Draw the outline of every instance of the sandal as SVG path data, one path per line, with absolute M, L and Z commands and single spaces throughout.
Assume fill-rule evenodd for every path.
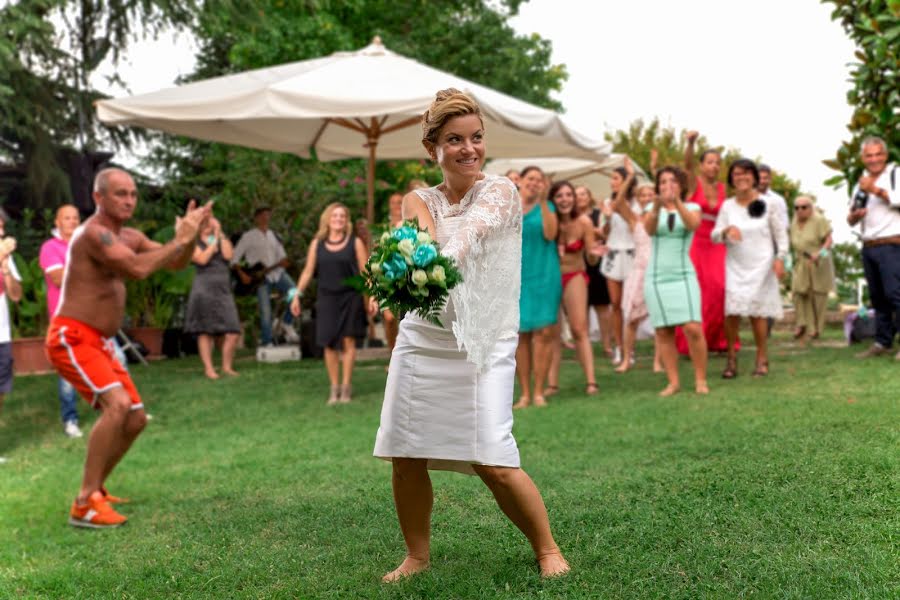
M 736 378 L 738 374 L 737 369 L 737 359 L 736 358 L 732 359 L 728 359 L 726 367 L 722 374 L 722 379 L 732 379 Z
M 756 365 L 756 367 L 752 374 L 753 377 L 763 377 L 768 375 L 768 362 L 766 361 Z
M 585 395 L 596 395 L 600 390 L 598 385 L 594 382 L 588 382 L 585 389 Z

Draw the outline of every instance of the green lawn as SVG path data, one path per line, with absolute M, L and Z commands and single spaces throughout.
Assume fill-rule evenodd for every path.
M 752 354 L 741 354 L 741 377 L 728 383 L 717 378 L 725 360 L 712 357 L 709 397 L 685 393 L 666 400 L 656 396 L 665 381 L 649 371 L 645 344 L 638 370 L 616 377 L 606 363 L 599 368 L 600 397 L 584 398 L 582 377 L 570 355 L 564 365 L 563 392 L 548 408 L 517 412 L 515 430 L 524 465 L 544 494 L 556 535 L 574 570 L 566 579 L 541 581 L 526 541 L 502 515 L 478 478 L 436 472 L 431 571 L 391 587 L 378 581 L 403 558 L 403 546 L 391 499 L 389 464 L 371 457 L 385 377 L 382 361 L 361 364 L 355 382 L 355 403 L 326 408 L 327 384 L 321 362 L 261 366 L 248 358 L 239 362 L 240 379 L 211 382 L 203 379 L 197 358 L 132 368 L 153 420 L 109 482 L 112 493 L 133 498 L 121 511 L 131 517 L 127 526 L 111 531 L 77 530 L 66 525 L 68 508 L 79 485 L 85 442 L 62 437 L 52 377 L 17 378 L 0 425 L 0 454 L 11 460 L 0 468 L 0 598 L 678 598 L 900 598 L 900 366 L 889 359 L 861 362 L 839 344 L 808 349 L 779 338 L 772 352 L 772 375 L 751 380 Z M 689 363 L 682 364 L 684 381 L 690 382 Z M 94 419 L 82 404 L 83 424 Z

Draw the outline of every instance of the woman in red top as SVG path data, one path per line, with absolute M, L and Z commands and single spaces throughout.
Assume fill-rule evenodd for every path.
M 586 271 L 586 264 L 593 267 L 599 263 L 602 246 L 596 240 L 593 224 L 588 216 L 579 213 L 576 207 L 575 189 L 567 180 L 554 183 L 550 190 L 549 197 L 557 208 L 559 217 L 559 227 L 558 242 L 563 289 L 562 308 L 565 312 L 574 339 L 575 351 L 586 377 L 586 394 L 593 395 L 599 391 L 595 378 L 592 346 L 588 334 L 588 275 Z
M 690 174 L 695 174 L 697 181 L 695 191 L 687 201 L 697 203 L 701 208 L 701 223 L 695 232 L 690 252 L 690 257 L 695 268 L 701 292 L 701 312 L 703 328 L 709 352 L 724 352 L 727 348 L 724 325 L 725 315 L 725 269 L 726 249 L 723 244 L 714 244 L 710 237 L 719 211 L 726 198 L 725 185 L 718 181 L 722 160 L 718 151 L 709 149 L 700 155 L 699 173 L 695 173 L 694 146 L 699 134 L 691 130 L 687 134 L 687 147 L 685 153 L 685 169 Z M 680 354 L 689 355 L 687 340 L 679 326 L 676 331 L 676 346 Z

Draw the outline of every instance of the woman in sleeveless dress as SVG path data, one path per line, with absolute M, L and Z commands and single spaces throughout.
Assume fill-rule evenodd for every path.
M 361 239 L 353 235 L 349 209 L 341 203 L 332 203 L 322 212 L 318 231 L 308 251 L 306 263 L 297 283 L 297 292 L 291 303 L 291 312 L 296 317 L 300 316 L 302 298 L 313 278 L 317 278 L 316 311 L 316 344 L 323 347 L 326 368 L 331 387 L 327 404 L 350 403 L 352 396 L 352 374 L 356 353 L 356 340 L 365 336 L 367 323 L 364 304 L 368 304 L 369 315 L 378 310 L 374 300 L 366 302 L 361 294 L 344 283 L 346 279 L 358 274 L 364 267 L 367 259 L 366 248 Z
M 519 454 L 512 432 L 512 405 L 517 341 L 522 219 L 521 206 L 515 186 L 505 177 L 489 176 L 479 180 L 484 154 L 484 126 L 477 103 L 460 91 L 442 90 L 423 117 L 423 145 L 441 168 L 444 181 L 437 187 L 413 191 L 404 198 L 404 217 L 417 219 L 441 245 L 441 252 L 455 260 L 464 278 L 451 292 L 438 326 L 411 313 L 404 316 L 392 357 L 374 455 L 392 462 L 392 481 L 396 510 L 407 549 L 406 559 L 383 579 L 390 582 L 426 569 L 430 558 L 430 526 L 433 495 L 428 469 L 451 470 L 479 476 L 489 488 L 503 511 L 528 538 L 544 576 L 562 575 L 569 568 L 553 538 L 541 495 L 528 475 L 519 468 Z
M 701 220 L 699 206 L 684 199 L 688 196 L 689 180 L 683 170 L 669 166 L 659 170 L 656 179 L 656 196 L 651 210 L 645 221 L 645 228 L 652 237 L 651 254 L 645 277 L 644 296 L 656 334 L 656 341 L 669 384 L 660 392 L 660 396 L 669 396 L 679 391 L 678 356 L 675 341 L 675 327 L 681 326 L 688 340 L 695 379 L 695 391 L 700 394 L 709 393 L 706 376 L 707 350 L 701 322 L 700 291 L 694 267 L 689 258 L 691 239 Z
M 383 309 L 382 315 L 386 340 L 389 350 L 393 351 L 397 336 L 399 323 L 396 315 L 389 309 Z M 389 208 L 388 223 L 388 229 L 399 227 L 402 223 L 402 204 L 403 194 L 399 192 L 391 193 L 388 204 Z
M 624 184 L 627 174 L 623 167 L 615 167 L 610 178 L 610 185 L 613 195 L 604 205 L 604 213 L 607 217 L 607 252 L 603 257 L 601 269 L 606 279 L 609 293 L 612 329 L 616 347 L 614 351 L 613 364 L 618 365 L 622 359 L 623 329 L 622 296 L 624 282 L 632 268 L 635 250 L 633 236 L 628 224 L 619 214 L 612 210 L 612 202 Z M 627 201 L 631 202 L 633 198 L 635 180 L 625 190 Z
M 516 371 L 520 387 L 520 398 L 515 407 L 520 408 L 530 405 L 541 406 L 546 405 L 544 385 L 550 372 L 554 345 L 559 336 L 557 324 L 562 293 L 559 259 L 556 246 L 556 239 L 558 232 L 558 219 L 555 206 L 547 198 L 543 172 L 538 167 L 530 166 L 522 171 L 519 185 L 522 206 L 521 291 L 519 306 L 519 339 L 516 356 Z
M 644 221 L 655 194 L 652 184 L 643 184 L 636 187 L 636 203 L 638 210 L 633 210 L 631 203 L 627 202 L 624 193 L 617 194 L 613 207 L 626 221 L 631 228 L 635 246 L 635 260 L 623 286 L 622 304 L 624 325 L 623 340 L 623 359 L 615 371 L 621 373 L 627 372 L 634 364 L 634 350 L 639 324 L 649 315 L 643 289 L 646 269 L 649 262 L 651 241 L 644 227 Z M 628 184 L 634 177 L 634 170 L 629 158 L 625 157 L 625 164 Z M 654 349 L 654 372 L 661 370 L 658 348 Z
M 604 351 L 607 356 L 612 357 L 610 299 L 606 280 L 602 273 L 600 264 L 587 268 L 589 281 L 588 292 L 588 303 L 595 313 L 599 328 Z M 576 186 L 576 205 L 581 213 L 589 216 L 593 225 L 596 239 L 603 244 L 603 251 L 606 252 L 603 216 L 601 208 L 589 189 L 585 186 Z
M 222 373 L 233 376 L 238 374 L 233 368 L 233 357 L 242 330 L 231 287 L 231 271 L 229 264 L 233 254 L 233 247 L 227 236 L 223 235 L 219 221 L 211 217 L 200 235 L 192 259 L 196 271 L 187 305 L 184 328 L 185 332 L 197 335 L 198 349 L 207 378 L 214 379 L 220 378 L 211 361 L 215 336 L 222 336 Z
M 726 198 L 725 185 L 718 180 L 721 167 L 721 155 L 717 150 L 707 149 L 700 155 L 699 166 L 694 165 L 694 145 L 699 135 L 695 130 L 687 133 L 687 145 L 684 158 L 686 172 L 692 180 L 693 191 L 688 197 L 688 201 L 697 204 L 701 210 L 701 222 L 694 235 L 690 251 L 690 257 L 695 269 L 701 292 L 702 321 L 708 352 L 724 352 L 727 348 L 725 329 L 725 268 L 726 256 L 725 247 L 710 240 L 716 218 Z M 679 354 L 685 355 L 689 354 L 688 342 L 681 329 L 676 328 L 676 342 Z

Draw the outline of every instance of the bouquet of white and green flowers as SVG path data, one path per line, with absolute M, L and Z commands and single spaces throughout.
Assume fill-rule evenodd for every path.
M 366 264 L 366 271 L 355 280 L 354 287 L 378 301 L 382 309 L 388 308 L 399 317 L 410 311 L 439 326 L 443 326 L 438 317 L 445 303 L 449 291 L 461 281 L 462 277 L 453 260 L 440 254 L 438 245 L 426 230 L 419 228 L 416 221 L 404 221 L 401 225 L 382 234 Z

